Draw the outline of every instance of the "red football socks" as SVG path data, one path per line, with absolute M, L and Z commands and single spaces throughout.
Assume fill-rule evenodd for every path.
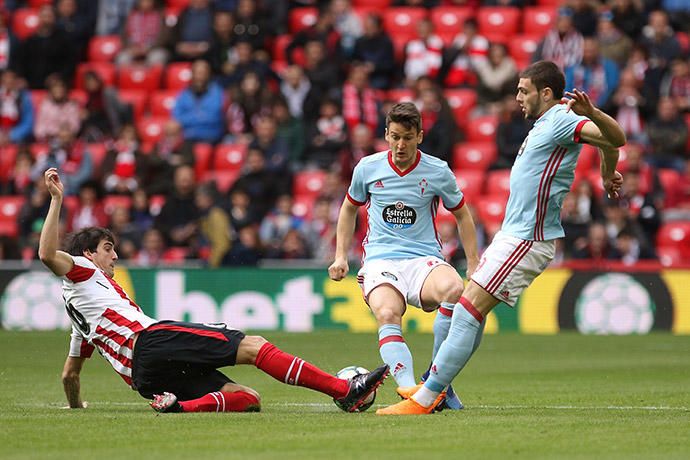
M 231 392 L 221 391 L 217 391 L 205 395 L 197 399 L 179 402 L 184 412 L 241 412 L 258 410 L 260 406 L 257 398 L 252 394 L 242 391 Z
M 349 392 L 349 382 L 331 375 L 298 357 L 293 356 L 280 350 L 274 344 L 266 343 L 260 348 L 255 361 L 255 366 L 276 379 L 290 385 L 296 385 L 306 387 L 326 394 L 337 399 L 344 397 Z

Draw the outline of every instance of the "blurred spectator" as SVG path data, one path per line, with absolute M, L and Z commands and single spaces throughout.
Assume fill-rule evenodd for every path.
M 233 187 L 230 192 L 228 212 L 232 228 L 235 234 L 241 229 L 249 225 L 258 224 L 261 220 L 261 216 L 257 216 L 249 207 L 251 199 L 248 193 L 243 188 Z
M 647 100 L 643 95 L 641 89 L 642 84 L 636 79 L 632 70 L 626 67 L 620 75 L 619 86 L 615 90 L 607 107 L 606 111 L 612 114 L 620 125 L 629 141 L 636 142 L 646 142 L 647 137 L 644 128 L 644 120 L 647 109 Z
M 176 168 L 174 175 L 174 189 L 172 194 L 168 195 L 165 203 L 155 221 L 155 227 L 163 233 L 172 246 L 186 246 L 190 244 L 197 231 L 197 222 L 199 215 L 199 211 L 195 204 L 194 195 L 196 187 L 193 167 L 183 165 Z
M 12 60 L 16 59 L 16 54 L 18 43 L 18 41 L 12 30 L 7 27 L 6 20 L 9 16 L 0 13 L 0 71 L 3 71 L 9 68 Z
M 374 141 L 373 130 L 365 124 L 357 124 L 351 131 L 351 135 L 350 148 L 343 151 L 341 155 L 340 168 L 342 178 L 349 183 L 355 165 L 364 157 L 376 152 Z
M 343 117 L 347 125 L 350 130 L 360 123 L 365 124 L 372 129 L 376 129 L 378 122 L 378 109 L 379 99 L 377 91 L 370 87 L 365 65 L 353 65 L 351 69 L 346 82 L 343 86 L 342 95 Z
M 308 142 L 304 159 L 307 167 L 313 167 L 321 169 L 327 169 L 337 162 L 344 147 L 345 147 L 347 139 L 347 129 L 343 118 L 335 101 L 326 99 L 321 104 L 319 118 L 308 125 L 306 135 Z
M 93 159 L 87 145 L 75 139 L 75 135 L 71 128 L 65 125 L 60 125 L 57 135 L 51 142 L 49 152 L 39 157 L 32 170 L 32 180 L 36 181 L 43 177 L 45 170 L 52 167 L 60 169 L 60 176 L 64 186 L 65 196 L 74 195 L 78 192 L 80 185 L 91 178 L 94 172 Z
M 454 118 L 451 110 L 441 92 L 438 88 L 422 90 L 421 97 L 421 107 L 419 107 L 422 117 L 422 127 L 424 134 L 422 143 L 419 144 L 419 149 L 426 153 L 441 159 L 452 164 L 452 147 L 456 139 L 457 130 Z
M 148 193 L 153 194 L 168 194 L 172 192 L 172 186 L 175 170 L 178 166 L 185 165 L 194 166 L 194 159 L 193 144 L 189 141 L 185 141 L 181 125 L 176 121 L 171 119 L 164 125 L 162 138 L 155 144 L 153 151 L 148 157 L 149 169 L 149 175 L 145 187 Z
M 558 10 L 558 15 L 555 26 L 548 32 L 535 54 L 535 60 L 543 59 L 553 61 L 563 69 L 577 64 L 581 61 L 583 52 L 583 35 L 573 26 L 573 10 L 567 7 L 563 7 Z
M 595 36 L 597 20 L 597 12 L 598 2 L 594 2 L 590 0 L 569 0 L 565 2 L 570 8 L 572 12 L 572 19 L 574 27 L 585 37 L 590 37 Z
M 490 45 L 488 59 L 477 60 L 475 64 L 475 69 L 478 79 L 477 91 L 478 95 L 479 103 L 483 105 L 488 105 L 489 112 L 493 113 L 497 113 L 503 100 L 506 96 L 511 96 L 515 94 L 518 80 L 518 73 L 516 65 L 513 59 L 507 53 L 505 45 L 499 43 L 495 43 Z
M 223 265 L 238 266 L 256 266 L 262 257 L 262 251 L 261 244 L 256 227 L 252 224 L 238 229 L 238 238 L 233 244 L 231 249 L 224 260 Z
M 507 169 L 511 168 L 516 158 L 524 140 L 533 125 L 533 121 L 526 119 L 521 109 L 514 96 L 505 96 L 502 109 L 499 115 L 499 123 L 497 127 L 496 140 L 498 155 L 497 159 L 494 164 L 489 167 L 492 169 Z
M 0 195 L 28 195 L 32 186 L 31 173 L 34 161 L 32 156 L 27 147 L 21 146 L 18 151 L 12 169 L 8 171 L 6 181 L 0 185 Z
M 288 147 L 290 165 L 298 162 L 302 157 L 305 147 L 306 140 L 305 139 L 304 125 L 301 119 L 291 115 L 288 109 L 286 102 L 281 98 L 276 98 L 273 104 L 272 113 L 277 125 L 277 137 L 286 143 Z
M 131 105 L 125 103 L 120 99 L 116 88 L 105 86 L 100 76 L 96 72 L 88 71 L 84 73 L 84 86 L 87 97 L 85 106 L 81 111 L 81 136 L 91 142 L 96 142 L 111 138 L 120 131 L 123 123 L 131 122 L 133 117 Z
M 330 207 L 330 199 L 323 197 L 319 197 L 315 202 L 312 209 L 311 217 L 302 225 L 302 232 L 313 259 L 323 262 L 329 261 L 335 250 L 336 221 L 331 218 Z
M 623 264 L 628 266 L 633 265 L 640 260 L 646 260 L 655 259 L 656 257 L 652 249 L 642 246 L 636 236 L 631 230 L 625 228 L 616 236 L 615 245 L 616 252 L 620 255 L 620 259 Z
M 21 248 L 32 248 L 34 255 L 37 249 L 43 224 L 49 208 L 51 200 L 42 173 L 39 178 L 33 182 L 33 189 L 21 209 L 18 216 L 19 238 L 19 243 Z M 63 225 L 66 218 L 66 212 L 64 207 L 60 216 L 60 222 L 61 230 L 64 230 Z
M 336 31 L 340 36 L 340 46 L 346 58 L 350 58 L 353 54 L 356 40 L 363 35 L 362 24 L 358 15 L 352 10 L 351 0 L 332 0 L 330 4 L 331 11 L 334 17 L 334 26 Z
M 265 252 L 267 258 L 282 258 L 282 243 L 289 231 L 294 230 L 301 230 L 304 223 L 302 219 L 294 214 L 292 210 L 293 202 L 292 196 L 288 194 L 283 194 L 277 198 L 275 207 L 268 213 L 261 223 L 259 233 Z
M 291 6 L 291 2 L 278 1 L 270 2 L 270 7 L 263 7 L 261 18 L 262 22 L 262 26 L 266 31 L 270 31 L 269 35 L 276 36 L 288 33 L 288 14 Z M 266 5 L 266 1 L 261 3 Z M 258 31 L 262 31 L 261 27 Z
M 47 96 L 43 100 L 38 110 L 36 121 L 34 128 L 34 135 L 37 141 L 42 142 L 48 142 L 57 135 L 59 130 L 63 128 L 70 129 L 75 136 L 79 131 L 81 123 L 81 110 L 79 104 L 75 101 L 69 98 L 68 89 L 66 83 L 60 76 L 55 74 L 48 77 L 46 83 L 48 90 Z
M 356 40 L 352 58 L 354 61 L 363 63 L 369 75 L 369 80 L 372 87 L 378 89 L 386 89 L 390 87 L 392 82 L 393 72 L 395 68 L 395 61 L 393 44 L 387 33 L 383 30 L 381 17 L 374 14 L 370 14 L 365 17 L 363 27 L 364 34 Z
M 679 110 L 683 112 L 690 112 L 690 63 L 687 58 L 677 58 L 672 61 L 670 71 L 663 80 L 660 90 L 660 96 L 674 99 Z
M 155 0 L 137 0 L 135 7 L 130 11 L 122 32 L 122 49 L 116 57 L 116 63 L 121 66 L 131 64 L 136 61 L 145 63 L 152 66 L 165 65 L 169 57 L 169 51 L 165 48 L 167 33 L 162 12 L 156 6 Z
M 148 177 L 148 157 L 140 152 L 136 129 L 131 125 L 124 125 L 117 139 L 113 142 L 106 155 L 103 166 L 104 187 L 108 193 L 129 194 L 141 186 L 146 184 Z
M 652 248 L 655 244 L 657 232 L 661 224 L 661 214 L 655 205 L 653 195 L 642 190 L 640 176 L 637 171 L 629 170 L 626 174 L 619 205 L 626 210 L 630 219 L 634 221 L 643 234 L 639 236 L 641 244 L 646 248 Z
M 13 61 L 18 74 L 25 78 L 31 89 L 42 89 L 48 76 L 56 72 L 66 81 L 71 81 L 75 70 L 77 56 L 75 47 L 67 33 L 57 27 L 55 13 L 51 5 L 45 5 L 40 8 L 38 16 L 39 20 L 36 32 L 19 45 L 17 56 L 17 60 Z
M 646 128 L 651 150 L 647 157 L 647 161 L 658 168 L 673 168 L 681 172 L 685 169 L 685 161 L 688 157 L 685 147 L 688 139 L 688 128 L 681 114 L 679 115 L 674 98 L 662 97 L 659 101 L 657 108 L 657 116 L 648 123 Z
M 224 122 L 223 118 L 224 98 L 222 89 L 219 85 L 211 81 L 211 73 L 210 66 L 207 61 L 197 60 L 192 65 L 192 73 L 190 85 L 177 96 L 172 113 L 173 117 L 182 125 L 185 139 L 192 141 L 215 143 L 221 139 L 224 131 Z M 208 0 L 195 0 L 204 2 Z
M 619 162 L 618 169 L 625 178 L 629 170 L 635 172 L 640 175 L 640 189 L 644 191 L 652 194 L 654 203 L 659 207 L 663 206 L 665 193 L 656 169 L 645 161 L 643 146 L 635 143 L 629 142 L 624 146 L 625 160 Z
M 250 143 L 252 130 L 258 122 L 259 118 L 267 116 L 270 114 L 274 96 L 268 88 L 262 84 L 258 75 L 253 72 L 248 72 L 240 82 L 239 87 L 230 89 L 230 103 L 225 114 L 228 135 L 224 142 L 237 143 Z
M 208 265 L 213 268 L 220 266 L 223 259 L 231 247 L 233 232 L 228 215 L 223 209 L 216 204 L 215 190 L 210 186 L 205 184 L 198 187 L 195 194 L 195 202 L 200 214 L 199 221 L 199 242 L 196 244 L 201 248 L 209 248 Z
M 285 54 L 289 64 L 300 63 L 296 61 L 296 50 L 305 48 L 307 43 L 315 41 L 319 42 L 324 46 L 325 54 L 337 62 L 340 58 L 340 36 L 334 27 L 335 15 L 329 8 L 321 8 L 314 24 L 296 33 L 291 41 L 285 49 Z
M 78 195 L 78 204 L 74 210 L 67 229 L 70 232 L 77 231 L 87 227 L 97 226 L 100 227 L 108 227 L 109 219 L 107 215 L 102 201 L 103 197 L 103 190 L 99 182 L 91 180 L 80 185 Z
M 305 73 L 309 79 L 315 92 L 315 99 L 317 100 L 321 97 L 329 97 L 330 93 L 332 89 L 339 88 L 341 81 L 339 69 L 339 63 L 331 56 L 326 53 L 325 45 L 318 41 L 309 41 L 305 46 Z M 310 109 L 318 110 L 318 103 L 307 108 L 305 106 L 304 118 L 315 117 L 317 112 L 310 112 Z
M 124 206 L 116 206 L 112 211 L 110 218 L 110 222 L 109 227 L 116 237 L 117 243 L 117 252 L 120 259 L 131 259 L 136 255 L 137 249 L 141 242 L 142 236 L 145 230 L 141 230 L 132 222 L 129 210 Z
M 233 14 L 228 11 L 216 11 L 213 20 L 213 33 L 209 53 L 209 58 L 212 70 L 215 75 L 220 75 L 222 79 L 230 77 L 234 70 L 234 46 L 236 42 L 236 38 L 233 32 L 233 28 L 235 24 Z
M 443 69 L 441 73 L 441 77 L 446 87 L 454 87 L 474 84 L 476 79 L 472 68 L 479 62 L 486 60 L 490 44 L 488 40 L 483 36 L 479 34 L 478 23 L 474 18 L 470 18 L 465 21 L 461 32 L 455 36 L 444 57 Z
M 147 230 L 153 226 L 154 222 L 154 217 L 151 212 L 149 196 L 143 188 L 139 188 L 132 193 L 132 205 L 130 209 L 130 218 L 132 223 L 136 228 L 139 235 L 140 236 Z
M 267 170 L 276 174 L 279 178 L 289 180 L 290 165 L 289 164 L 290 154 L 288 145 L 285 139 L 281 138 L 277 135 L 277 127 L 275 119 L 270 116 L 261 116 L 256 121 L 254 125 L 254 140 L 249 144 L 249 148 L 260 150 L 263 154 L 265 158 L 265 165 Z
M 463 252 L 461 242 L 458 236 L 458 231 L 455 223 L 452 218 L 451 220 L 444 220 L 437 222 L 438 228 L 438 233 L 441 243 L 441 253 L 445 261 L 454 267 L 457 267 L 462 257 L 461 258 Z
M 564 251 L 567 256 L 570 256 L 580 240 L 586 238 L 589 226 L 592 222 L 601 220 L 604 216 L 599 202 L 594 194 L 594 190 L 592 184 L 587 180 L 582 180 L 577 183 L 574 190 L 566 195 L 564 199 L 561 211 L 561 217 L 563 226 L 565 231 L 564 246 Z
M 287 260 L 302 259 L 309 259 L 310 255 L 309 248 L 302 234 L 297 229 L 290 229 L 285 235 L 281 243 L 280 248 L 277 254 L 278 258 Z
M 581 63 L 565 68 L 566 86 L 567 89 L 577 88 L 586 92 L 594 104 L 600 107 L 606 105 L 613 92 L 618 85 L 619 77 L 619 70 L 616 64 L 612 60 L 600 57 L 599 46 L 596 38 L 586 37 L 583 43 L 583 53 Z
M 277 83 L 278 78 L 265 62 L 256 58 L 254 52 L 251 42 L 245 39 L 239 39 L 233 48 L 232 63 L 229 67 L 232 67 L 231 73 L 222 77 L 223 86 L 235 86 L 240 84 L 248 74 L 252 73 L 256 75 L 262 88 L 266 87 L 269 81 Z
M 648 19 L 648 23 L 643 29 L 642 37 L 640 42 L 646 49 L 648 53 L 648 61 L 649 67 L 645 76 L 646 82 L 652 88 L 656 89 L 660 86 L 662 77 L 673 59 L 680 57 L 682 52 L 679 42 L 676 38 L 673 30 L 669 24 L 667 14 L 663 11 L 659 10 L 650 12 Z
M 143 235 L 141 248 L 133 259 L 133 263 L 142 267 L 151 267 L 156 266 L 162 263 L 164 254 L 167 248 L 166 246 L 164 237 L 161 231 L 155 228 L 149 228 Z
M 98 4 L 98 12 L 96 28 L 97 35 L 115 35 L 120 34 L 124 27 L 129 13 L 134 6 L 135 0 L 97 0 L 99 1 L 87 0 L 90 2 Z
M 249 147 L 242 174 L 233 185 L 230 192 L 232 206 L 235 207 L 235 199 L 240 203 L 236 205 L 240 208 L 237 215 L 231 210 L 231 219 L 240 223 L 246 220 L 250 223 L 259 222 L 273 206 L 277 196 L 289 192 L 289 187 L 282 185 L 279 177 L 267 169 L 264 154 L 260 149 Z M 245 206 L 243 197 L 234 197 L 235 190 L 242 190 L 248 197 L 248 201 Z M 239 231 L 239 226 L 235 224 L 235 229 Z M 243 212 L 242 208 L 247 208 Z
M 633 41 L 619 29 L 613 21 L 613 14 L 609 11 L 604 11 L 599 16 L 597 27 L 597 38 L 602 56 L 615 62 L 620 70 L 625 66 L 633 49 Z
M 8 144 L 24 143 L 28 142 L 31 138 L 33 130 L 34 116 L 34 109 L 29 91 L 23 88 L 14 70 L 8 69 L 3 71 L 0 77 L 0 146 L 4 146 Z
M 578 242 L 573 253 L 573 259 L 590 259 L 595 264 L 603 262 L 607 260 L 615 260 L 620 259 L 620 254 L 609 242 L 607 235 L 605 226 L 597 221 L 589 227 L 587 238 Z
M 661 0 L 661 5 L 664 11 L 668 13 L 670 20 L 674 26 L 675 29 L 690 32 L 690 3 L 686 0 Z
M 678 184 L 676 196 L 677 203 L 676 204 L 677 207 L 690 211 L 690 160 L 687 159 L 685 169 L 682 175 Z M 685 213 L 685 218 L 690 220 L 690 214 Z
M 56 5 L 56 23 L 58 28 L 65 32 L 73 44 L 78 58 L 84 57 L 89 40 L 93 35 L 96 24 L 95 8 L 89 8 L 89 4 L 93 4 L 93 1 L 61 0 L 57 0 Z
M 405 47 L 404 71 L 404 75 L 407 82 L 407 86 L 411 86 L 419 77 L 424 76 L 437 77 L 441 69 L 443 56 L 443 42 L 441 38 L 433 33 L 433 25 L 430 19 L 424 18 L 418 22 L 416 27 L 417 33 L 417 37 L 408 42 Z
M 174 50 L 174 60 L 179 61 L 193 61 L 202 58 L 208 53 L 210 46 L 212 37 L 213 17 L 213 10 L 209 4 L 209 0 L 190 0 L 187 7 L 181 12 L 175 25 L 172 31 L 172 42 Z
M 287 102 L 291 115 L 296 118 L 302 118 L 303 116 L 305 101 L 310 93 L 311 89 L 311 84 L 309 80 L 305 75 L 303 69 L 297 65 L 290 65 L 283 71 L 283 80 L 280 86 L 280 91 Z
M 638 38 L 644 25 L 644 7 L 643 0 L 610 0 L 611 6 L 611 12 L 613 15 L 613 22 L 623 33 L 635 40 Z
M 255 0 L 239 0 L 237 6 L 235 13 L 235 24 L 233 30 L 237 39 L 245 40 L 251 42 L 253 49 L 257 50 L 261 50 L 265 49 L 267 35 L 271 35 L 270 29 L 268 29 L 264 18 L 263 11 L 260 10 L 259 3 Z M 285 8 L 279 4 L 284 2 L 271 2 L 271 9 L 281 9 Z

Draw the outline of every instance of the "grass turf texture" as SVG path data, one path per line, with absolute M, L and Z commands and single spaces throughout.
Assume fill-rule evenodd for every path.
M 555 336 L 525 336 L 506 334 L 485 337 L 483 345 L 455 384 L 467 409 L 421 417 L 394 418 L 374 416 L 374 408 L 396 402 L 395 383 L 391 377 L 379 390 L 375 406 L 364 414 L 347 414 L 338 410 L 328 397 L 305 389 L 283 385 L 250 366 L 224 369 L 231 377 L 258 390 L 263 395 L 263 412 L 256 414 L 165 414 L 157 416 L 138 394 L 128 389 L 102 358 L 96 355 L 86 363 L 82 376 L 82 394 L 91 407 L 80 411 L 66 410 L 59 376 L 68 343 L 68 333 L 28 333 L 0 331 L 0 458 L 213 458 L 446 458 L 451 457 L 484 458 L 688 458 L 690 454 L 690 338 L 667 335 L 601 337 L 566 334 Z M 268 333 L 263 335 L 281 348 L 306 359 L 333 373 L 348 365 L 376 366 L 379 361 L 375 335 L 320 332 L 309 334 Z M 408 334 L 407 339 L 417 360 L 418 375 L 430 355 L 431 335 Z

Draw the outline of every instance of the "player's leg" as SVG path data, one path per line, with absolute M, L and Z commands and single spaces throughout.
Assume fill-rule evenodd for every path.
M 173 392 L 164 392 L 159 395 L 153 395 L 152 408 L 159 412 L 260 412 L 260 397 L 256 391 L 248 387 L 231 382 L 222 385 L 219 390 L 209 392 L 197 398 L 192 398 L 184 400 L 178 400 L 177 394 L 184 395 L 184 390 Z M 212 380 L 216 377 L 212 374 L 209 376 L 197 377 L 198 380 L 204 379 L 203 387 L 209 379 Z M 198 388 L 193 382 L 189 381 L 189 385 Z M 214 371 L 221 375 L 219 371 Z
M 399 387 L 407 387 L 416 385 L 412 355 L 402 335 L 402 317 L 406 309 L 406 302 L 402 294 L 390 284 L 379 284 L 370 291 L 368 297 L 368 304 L 378 323 L 379 352 L 384 363 L 388 364 Z

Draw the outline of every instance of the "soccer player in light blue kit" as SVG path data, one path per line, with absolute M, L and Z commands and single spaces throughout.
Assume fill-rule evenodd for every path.
M 347 254 L 351 244 L 358 207 L 367 205 L 368 230 L 363 244 L 365 255 L 357 277 L 365 299 L 378 322 L 379 351 L 384 362 L 388 364 L 403 396 L 416 387 L 412 356 L 402 336 L 402 317 L 408 304 L 430 311 L 438 309 L 434 324 L 434 345 L 432 359 L 449 330 L 453 310 L 463 291 L 463 281 L 454 268 L 445 262 L 441 253 L 441 242 L 434 223 L 440 199 L 456 219 L 467 260 L 468 277 L 473 273 L 479 261 L 474 222 L 452 172 L 446 162 L 421 152 L 417 148 L 423 137 L 421 115 L 414 104 L 408 102 L 394 105 L 386 118 L 386 136 L 390 149 L 363 158 L 354 168 L 352 181 L 340 211 L 338 222 L 335 260 L 328 270 L 330 278 L 339 282 L 349 271 Z M 460 409 L 462 405 L 449 389 L 445 402 L 447 408 Z
M 560 221 L 561 204 L 573 181 L 575 168 L 582 143 L 588 143 L 599 148 L 601 160 L 601 174 L 604 187 L 610 198 L 617 198 L 623 179 L 617 170 L 618 148 L 625 144 L 625 135 L 614 119 L 594 107 L 586 94 L 576 89 L 566 93 L 569 99 L 562 98 L 565 85 L 564 75 L 553 62 L 541 61 L 531 65 L 521 73 L 516 96 L 525 116 L 537 120 L 521 146 L 511 172 L 510 183 L 510 195 L 502 227 L 482 256 L 479 264 L 454 311 L 449 332 L 436 355 L 425 383 L 408 392 L 408 398 L 399 403 L 376 411 L 380 415 L 407 415 L 431 413 L 442 400 L 444 390 L 465 365 L 476 348 L 475 341 L 485 316 L 501 301 L 513 306 L 521 292 L 548 266 L 554 256 L 556 239 L 565 236 Z

